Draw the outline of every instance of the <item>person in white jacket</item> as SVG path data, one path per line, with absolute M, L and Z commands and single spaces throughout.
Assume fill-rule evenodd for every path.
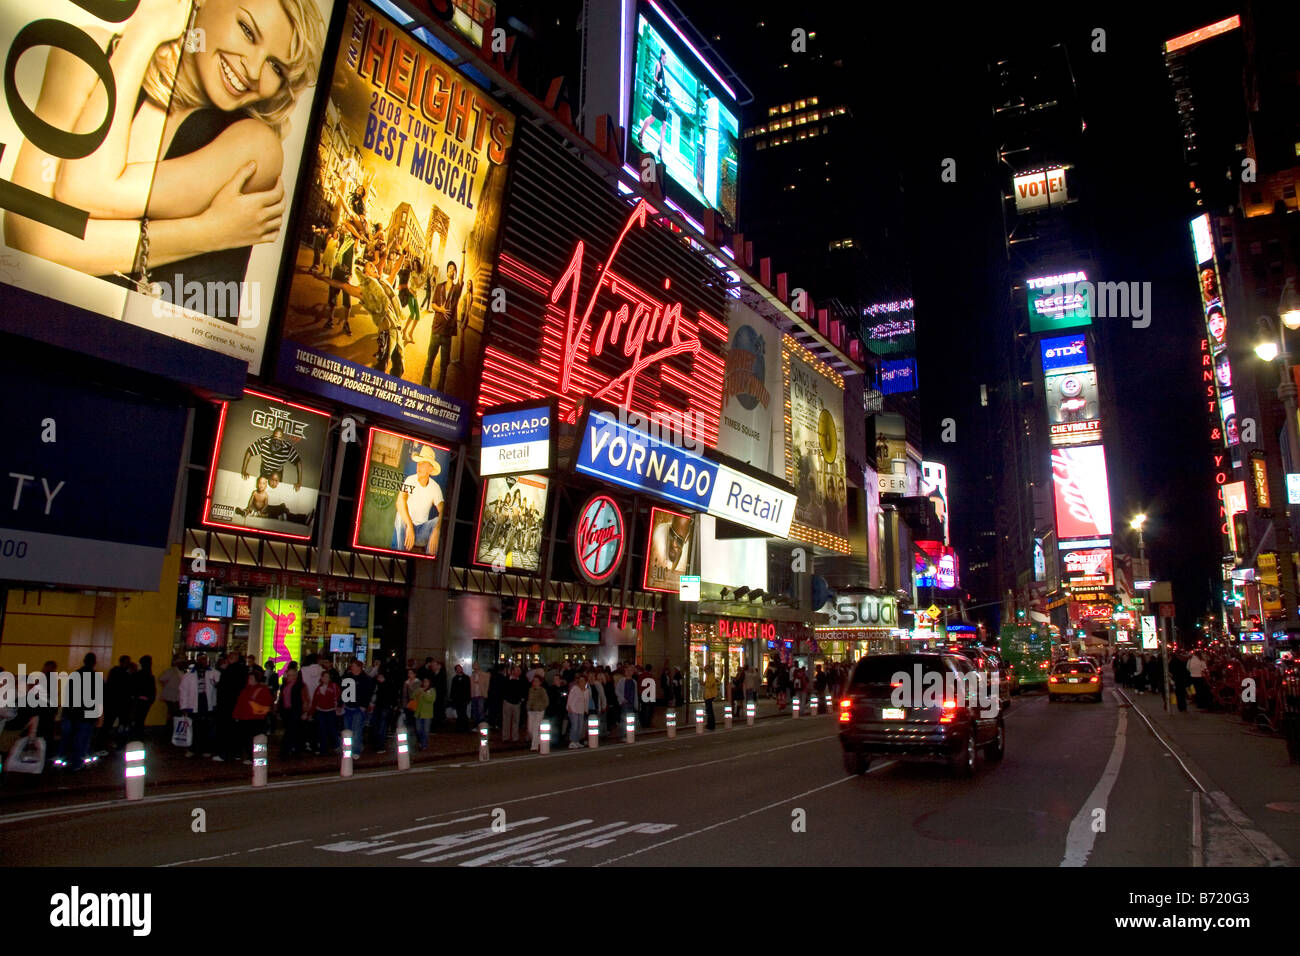
M 209 667 L 207 655 L 200 654 L 195 663 L 183 676 L 180 683 L 178 704 L 181 713 L 192 718 L 192 742 L 186 756 L 192 757 L 196 754 L 211 755 L 211 735 L 217 699 L 217 685 L 221 675 L 217 669 Z
M 584 739 L 586 732 L 586 717 L 589 709 L 590 695 L 586 673 L 580 673 L 569 687 L 566 704 L 566 709 L 570 723 L 570 738 L 569 749 L 577 749 L 586 745 Z

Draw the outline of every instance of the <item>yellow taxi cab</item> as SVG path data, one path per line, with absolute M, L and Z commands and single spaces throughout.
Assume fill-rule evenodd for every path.
M 1056 663 L 1048 679 L 1048 693 L 1050 701 L 1067 698 L 1077 698 L 1091 697 L 1099 703 L 1102 699 L 1102 671 L 1090 661 L 1076 658 L 1070 658 Z

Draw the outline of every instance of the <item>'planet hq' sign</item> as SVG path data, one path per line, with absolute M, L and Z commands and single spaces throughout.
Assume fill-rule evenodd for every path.
M 703 458 L 622 424 L 615 416 L 593 411 L 588 417 L 575 468 L 579 472 L 637 490 L 776 536 L 788 537 L 796 496 L 720 464 Z

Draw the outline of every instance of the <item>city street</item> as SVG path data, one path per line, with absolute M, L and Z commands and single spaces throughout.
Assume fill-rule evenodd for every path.
M 697 737 L 689 725 L 677 737 L 583 751 L 557 750 L 547 757 L 530 755 L 395 771 L 278 782 L 259 792 L 247 787 L 221 787 L 150 796 L 136 805 L 117 800 L 0 816 L 0 853 L 14 865 L 76 866 L 503 865 L 543 866 L 818 865 L 923 866 L 1115 866 L 1264 865 L 1266 860 L 1223 813 L 1202 799 L 1198 837 L 1193 784 L 1174 758 L 1112 690 L 1102 704 L 1050 703 L 1042 695 L 1020 697 L 1007 716 L 1008 755 L 1000 765 L 982 761 L 973 780 L 953 780 L 942 765 L 879 762 L 863 778 L 844 775 L 833 718 L 773 719 Z M 199 809 L 206 820 L 205 834 L 191 829 Z

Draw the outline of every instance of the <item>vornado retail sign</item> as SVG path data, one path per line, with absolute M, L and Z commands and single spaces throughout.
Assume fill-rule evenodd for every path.
M 787 538 L 794 510 L 795 496 L 776 487 L 624 425 L 611 414 L 592 411 L 587 420 L 575 468 L 579 472 L 669 500 L 693 510 L 701 511 L 771 535 Z
M 549 405 L 502 412 L 485 411 L 482 420 L 482 441 L 480 474 L 485 477 L 498 475 L 544 471 L 550 468 L 551 409 Z
M 868 594 L 843 595 L 830 612 L 832 627 L 896 627 L 898 618 L 897 607 L 897 599 L 891 595 L 884 596 Z

